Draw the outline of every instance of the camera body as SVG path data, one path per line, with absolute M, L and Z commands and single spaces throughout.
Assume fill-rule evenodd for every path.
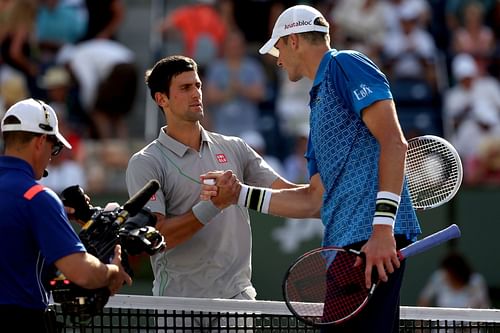
M 86 195 L 79 186 L 75 185 L 67 188 L 61 194 L 64 205 L 75 208 L 75 217 L 80 220 L 87 221 L 82 227 L 79 233 L 79 237 L 89 253 L 95 256 L 102 262 L 107 264 L 111 262 L 113 258 L 115 245 L 120 244 L 122 248 L 122 265 L 129 275 L 134 275 L 128 261 L 128 256 L 145 253 L 153 255 L 163 250 L 166 246 L 164 238 L 154 227 L 156 223 L 156 217 L 147 207 L 143 207 L 133 215 L 123 207 L 116 207 L 110 210 L 97 207 L 93 207 L 88 204 Z M 49 286 L 54 302 L 61 305 L 63 313 L 77 317 L 80 321 L 88 319 L 103 309 L 109 299 L 110 293 L 109 288 L 89 289 L 82 288 L 68 280 L 61 273 L 49 281 Z

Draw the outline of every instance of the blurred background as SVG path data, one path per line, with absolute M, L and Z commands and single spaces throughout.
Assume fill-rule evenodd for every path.
M 27 97 L 40 98 L 50 103 L 59 114 L 61 130 L 75 148 L 51 161 L 49 176 L 41 181 L 58 192 L 77 183 L 91 196 L 93 205 L 102 206 L 113 201 L 124 203 L 128 198 L 123 173 L 131 155 L 157 136 L 164 119 L 146 91 L 144 72 L 165 55 L 183 54 L 194 58 L 200 66 L 204 97 L 205 128 L 229 135 L 241 136 L 281 174 L 293 182 L 307 182 L 304 154 L 308 133 L 308 93 L 311 83 L 307 78 L 292 84 L 277 67 L 273 57 L 259 55 L 258 50 L 270 35 L 275 20 L 284 8 L 301 3 L 316 6 L 331 23 L 332 48 L 357 50 L 366 54 L 382 69 L 389 79 L 401 124 L 407 138 L 424 134 L 442 135 L 458 149 L 464 166 L 465 176 L 461 191 L 452 202 L 434 210 L 419 213 L 424 236 L 455 222 L 462 228 L 463 236 L 457 240 L 410 259 L 402 293 L 402 305 L 415 305 L 428 279 L 449 251 L 461 252 L 473 269 L 483 276 L 494 308 L 500 305 L 500 265 L 494 254 L 499 253 L 500 210 L 500 0 L 329 0 L 305 1 L 231 0 L 0 0 L 0 116 L 12 104 Z M 253 244 L 253 280 L 260 300 L 281 300 L 281 279 L 288 265 L 300 254 L 321 244 L 322 224 L 317 220 L 302 221 L 272 217 L 252 212 Z M 122 293 L 151 294 L 152 277 L 148 257 L 131 257 L 136 277 L 134 286 L 123 289 Z

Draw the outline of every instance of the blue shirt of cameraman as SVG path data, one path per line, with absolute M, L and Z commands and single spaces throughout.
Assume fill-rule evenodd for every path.
M 43 187 L 36 182 L 34 173 L 30 165 L 22 159 L 8 156 L 0 156 L 0 254 L 0 305 L 14 305 L 25 308 L 34 309 L 46 309 L 48 302 L 48 296 L 44 286 L 43 275 L 48 267 L 62 257 L 79 252 L 85 252 L 85 248 L 78 236 L 70 224 L 61 201 L 53 191 Z

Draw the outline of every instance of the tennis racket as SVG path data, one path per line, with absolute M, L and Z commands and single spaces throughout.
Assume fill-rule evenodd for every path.
M 353 267 L 357 257 L 364 257 L 362 253 L 353 249 L 338 247 L 325 247 L 313 250 L 301 256 L 291 265 L 286 274 L 283 284 L 283 295 L 287 306 L 294 316 L 305 323 L 317 327 L 345 322 L 358 314 L 368 302 L 377 287 L 378 282 L 373 282 L 371 288 L 367 289 L 365 285 L 364 266 Z M 449 240 L 460 236 L 460 229 L 455 224 L 411 244 L 397 252 L 400 260 L 418 254 Z M 379 281 L 374 275 L 371 281 Z
M 437 207 L 451 200 L 458 191 L 462 182 L 463 172 L 461 160 L 455 148 L 448 142 L 442 138 L 430 135 L 426 135 L 413 138 L 408 141 L 408 148 L 405 166 L 405 172 L 410 195 L 413 205 L 416 210 L 424 210 Z

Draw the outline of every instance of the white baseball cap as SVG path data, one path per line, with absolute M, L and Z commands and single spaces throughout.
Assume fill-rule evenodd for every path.
M 315 31 L 328 33 L 330 27 L 313 24 L 316 18 L 320 17 L 324 18 L 322 14 L 316 9 L 310 6 L 304 5 L 296 5 L 285 10 L 278 18 L 274 26 L 271 38 L 260 48 L 259 52 L 262 54 L 268 53 L 276 57 L 279 57 L 279 50 L 274 47 L 280 38 L 291 34 Z
M 8 109 L 2 120 L 1 128 L 2 132 L 13 131 L 21 131 L 51 135 L 54 135 L 63 145 L 69 149 L 73 148 L 69 143 L 60 133 L 58 127 L 58 120 L 55 112 L 53 108 L 41 101 L 30 98 L 17 102 Z M 4 121 L 8 116 L 14 116 L 21 122 L 18 124 L 5 124 Z
M 473 57 L 468 54 L 463 53 L 458 55 L 453 59 L 452 66 L 452 71 L 454 76 L 456 80 L 461 80 L 465 78 L 475 77 L 478 73 L 478 69 L 475 61 Z

